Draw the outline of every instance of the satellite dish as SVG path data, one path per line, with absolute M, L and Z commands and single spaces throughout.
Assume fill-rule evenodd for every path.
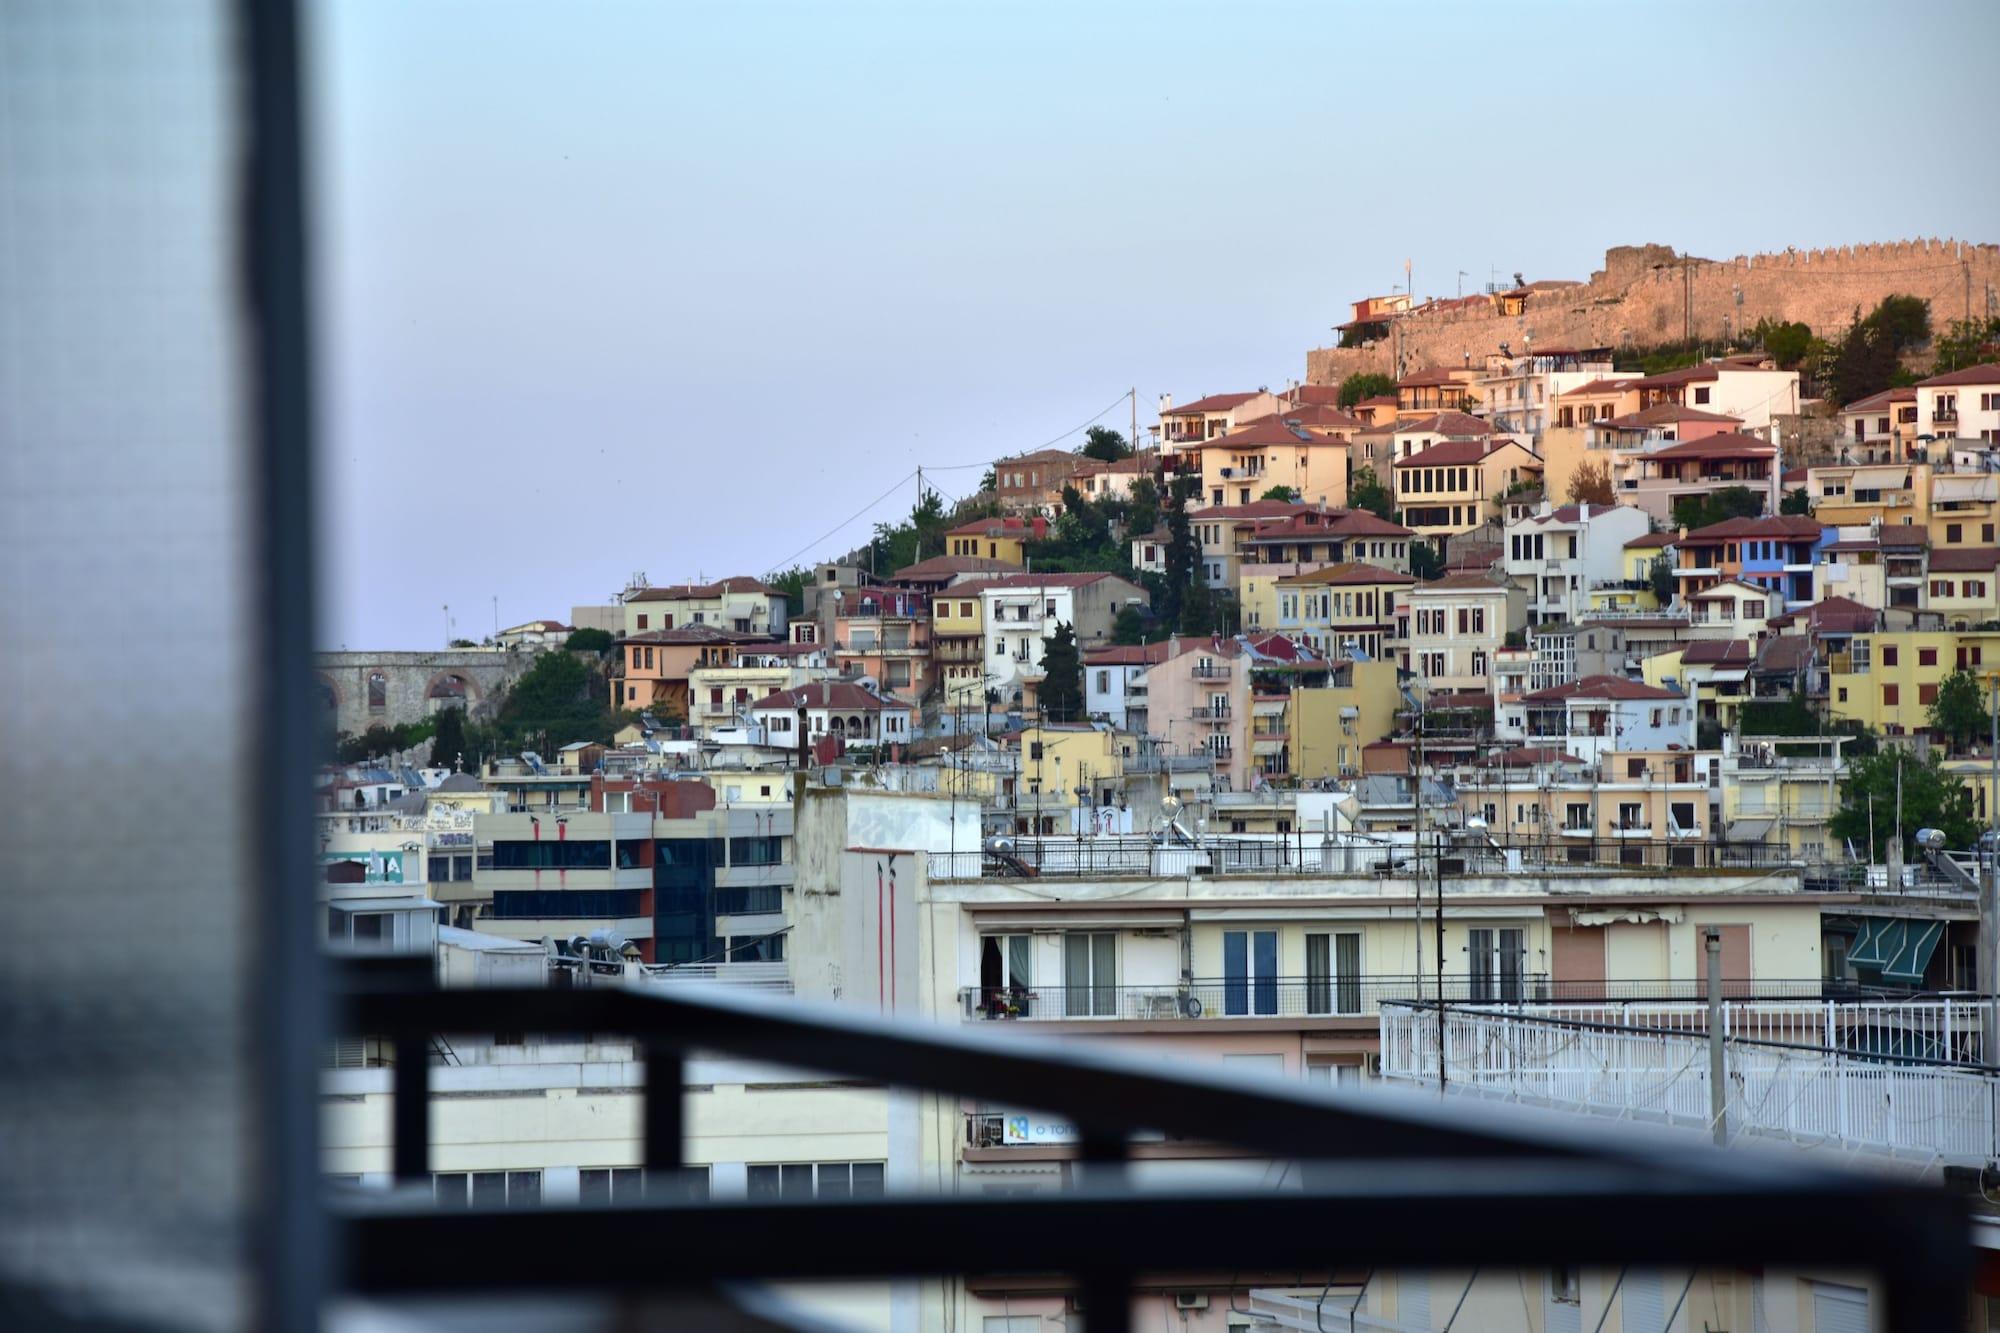
M 1175 820 L 1182 808 L 1181 802 L 1169 793 L 1161 800 L 1161 812 L 1164 820 L 1168 822 Z

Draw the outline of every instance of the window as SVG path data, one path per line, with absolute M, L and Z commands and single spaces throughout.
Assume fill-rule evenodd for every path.
M 1898 666 L 1899 648 L 1894 644 L 1884 644 L 1881 648 L 1881 661 L 1884 666 Z
M 1919 704 L 1927 707 L 1935 701 L 1939 687 L 1935 684 L 1919 684 Z
M 1695 387 L 1695 401 L 1697 405 L 1708 404 L 1711 400 L 1711 390 L 1707 387 Z
M 387 677 L 382 672 L 373 672 L 368 676 L 367 687 L 368 706 L 371 711 L 379 711 L 386 708 Z
M 1361 1011 L 1360 978 L 1360 936 L 1359 932 L 1315 933 L 1306 935 L 1306 1011 L 1315 1014 L 1355 1014 Z
M 1946 542 L 1954 544 L 1962 542 L 1962 525 L 1957 523 L 1946 524 L 1945 536 Z
M 1899 704 L 1899 687 L 1895 684 L 1884 684 L 1882 688 L 1882 701 L 1885 706 L 1895 706 Z
M 636 616 L 636 628 L 640 631 L 644 631 L 648 629 L 649 621 L 649 616 L 645 613 L 638 613 Z
M 1522 976 L 1525 934 L 1521 928 L 1481 928 L 1468 931 L 1469 997 L 1474 1001 L 1518 1003 L 1523 999 Z
M 1073 1017 L 1112 1017 L 1118 1012 L 1115 973 L 1116 935 L 1111 932 L 1071 932 L 1064 935 L 1064 1014 Z
M 1277 932 L 1273 930 L 1226 931 L 1223 935 L 1224 1012 L 1233 1015 L 1275 1015 L 1277 1011 Z
M 1934 666 L 1937 662 L 1937 650 L 1933 648 L 1920 648 L 1918 652 L 1918 665 L 1923 666 Z
M 798 1200 L 820 1198 L 880 1197 L 883 1192 L 883 1164 L 878 1162 L 812 1163 L 754 1164 L 747 1167 L 747 1196 L 751 1201 Z
M 542 1172 L 538 1170 L 466 1173 L 432 1173 L 434 1201 L 444 1208 L 462 1208 L 472 1205 L 483 1207 L 531 1207 L 539 1205 L 541 1198 Z

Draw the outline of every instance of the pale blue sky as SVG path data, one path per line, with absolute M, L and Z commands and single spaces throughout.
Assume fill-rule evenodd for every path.
M 1161 391 L 1179 397 L 1284 382 L 1359 296 L 1388 289 L 1411 257 L 1420 294 L 1452 294 L 1459 273 L 1585 278 L 1609 245 L 1654 241 L 1708 255 L 1936 235 L 2000 241 L 2000 158 L 1983 105 L 2000 43 L 2000 3 L 1289 5 L 478 4 L 324 3 L 316 13 L 326 643 L 361 649 L 438 645 L 446 602 L 465 637 L 517 622 L 605 599 L 635 569 L 657 581 L 767 570 L 915 468 L 969 463 L 1043 443 L 1136 385 L 1143 427 Z M 862 520 L 806 553 L 807 560 L 845 551 L 867 532 Z M 976 485 L 976 468 L 935 474 L 951 495 Z M 907 512 L 910 486 L 868 516 Z

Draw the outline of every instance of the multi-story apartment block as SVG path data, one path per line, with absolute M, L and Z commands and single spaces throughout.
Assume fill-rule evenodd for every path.
M 1808 468 L 1805 488 L 1812 503 L 1812 516 L 1828 527 L 1923 527 L 1929 510 L 1933 470 L 1928 464 L 1892 461 L 1884 463 L 1849 462 Z
M 1820 550 L 1837 538 L 1837 531 L 1814 517 L 1799 515 L 1766 515 L 1761 517 L 1732 519 L 1682 534 L 1675 543 L 1679 561 L 1674 572 L 1682 601 L 1724 582 L 1735 580 L 1778 595 L 1785 611 L 1797 610 L 1813 601 L 1813 581 Z
M 1732 356 L 1631 381 L 1627 387 L 1639 393 L 1641 410 L 1666 402 L 1738 418 L 1746 431 L 1765 431 L 1777 417 L 1797 415 L 1800 405 L 1798 371 L 1777 370 L 1775 363 L 1761 353 Z
M 1443 545 L 1459 535 L 1475 531 L 1499 515 L 1497 497 L 1512 486 L 1540 477 L 1540 460 L 1524 446 L 1512 440 L 1483 438 L 1446 441 L 1396 461 L 1394 468 L 1397 520 L 1420 538 Z
M 1718 811 L 1723 835 L 1729 842 L 1781 847 L 1794 855 L 1813 860 L 1827 859 L 1840 845 L 1830 832 L 1830 820 L 1839 808 L 1839 791 L 1847 773 L 1842 751 L 1848 739 L 1839 735 L 1801 738 L 1726 735 L 1718 772 Z
M 1213 506 L 1190 512 L 1190 530 L 1201 551 L 1200 575 L 1213 590 L 1235 590 L 1243 563 L 1255 557 L 1250 542 L 1261 526 L 1307 513 L 1310 507 L 1287 501 L 1271 500 L 1254 500 L 1249 503 Z
M 1552 422 L 1561 420 L 1556 408 L 1565 393 L 1600 382 L 1614 370 L 1609 349 L 1548 348 L 1525 351 L 1521 355 L 1489 354 L 1485 372 L 1475 383 L 1474 392 L 1484 407 L 1485 415 L 1499 429 L 1539 441 Z
M 1625 581 L 1625 543 L 1647 534 L 1650 519 L 1633 506 L 1594 506 L 1587 502 L 1552 508 L 1545 499 L 1533 514 L 1508 525 L 1504 530 L 1506 574 L 1527 589 L 1526 610 L 1529 625 L 1551 620 L 1577 620 L 1588 607 L 1592 588 Z
M 695 669 L 733 666 L 744 649 L 769 647 L 775 642 L 769 636 L 722 629 L 704 623 L 665 629 L 643 630 L 629 634 L 619 645 L 623 658 L 623 693 L 619 703 L 629 709 L 648 708 L 685 719 L 690 713 L 689 682 Z
M 1392 734 L 1403 701 L 1397 679 L 1399 668 L 1393 660 L 1356 661 L 1335 653 L 1324 685 L 1292 690 L 1287 714 L 1289 774 L 1301 782 L 1359 777 L 1363 748 Z
M 475 928 L 517 940 L 568 939 L 603 931 L 629 944 L 634 958 L 655 962 L 653 815 L 644 814 L 613 815 L 572 808 L 561 813 L 509 813 L 477 817 L 476 835 L 483 851 L 474 882 L 486 905 Z
M 689 673 L 687 723 L 703 738 L 718 729 L 736 726 L 747 720 L 748 705 L 775 692 L 831 676 L 835 670 L 832 651 L 823 645 L 783 643 L 741 647 L 731 664 L 693 668 Z
M 1043 449 L 997 460 L 993 468 L 997 501 L 1005 514 L 1026 517 L 1051 514 L 1059 507 L 1062 488 L 1080 461 L 1079 455 L 1066 450 Z
M 1027 543 L 1042 540 L 1047 534 L 1047 519 L 1038 515 L 1027 519 L 1011 516 L 978 519 L 948 530 L 945 534 L 946 555 L 977 558 L 1020 566 L 1024 559 L 1024 548 Z
M 911 702 L 921 697 L 930 680 L 932 607 L 929 595 L 918 591 L 893 588 L 865 587 L 845 592 L 839 602 L 834 621 L 834 662 L 843 674 L 870 678 L 888 693 Z
M 1478 573 L 1465 573 L 1411 586 L 1401 598 L 1397 614 L 1400 664 L 1424 678 L 1428 691 L 1491 691 L 1494 660 L 1510 634 L 1525 628 L 1525 596 L 1518 586 Z
M 2000 622 L 2000 547 L 1989 545 L 1977 548 L 1932 550 L 1929 555 L 1923 609 L 1937 613 L 1949 629 L 1964 630 Z
M 1249 727 L 1252 693 L 1251 671 L 1241 643 L 1234 639 L 1176 640 L 1163 660 L 1149 665 L 1138 681 L 1145 697 L 1143 721 L 1149 736 L 1168 754 L 1204 755 L 1213 761 L 1215 786 L 1224 790 L 1249 787 Z
M 1932 547 L 1994 546 L 2000 533 L 2000 474 L 1992 471 L 1956 471 L 1949 474 L 1935 473 L 1930 484 L 1929 535 Z
M 1944 439 L 1975 440 L 1991 444 L 2000 442 L 2000 363 L 1986 363 L 1920 380 L 1915 387 L 1918 430 L 1923 434 Z
M 1201 451 L 1202 498 L 1209 506 L 1248 505 L 1276 486 L 1292 489 L 1299 501 L 1319 506 L 1344 506 L 1347 496 L 1349 450 L 1346 436 L 1301 424 L 1298 420 L 1274 415 L 1255 420 L 1206 443 Z
M 1853 634 L 1845 650 L 1832 653 L 1828 679 L 1828 712 L 1833 721 L 1854 721 L 1866 729 L 1885 735 L 1929 735 L 1929 709 L 1945 676 L 1964 669 L 1982 679 L 1982 694 L 1993 675 L 2000 670 L 2000 630 L 1983 631 L 1894 631 Z
M 758 637 L 785 638 L 788 606 L 786 595 L 749 576 L 735 576 L 710 583 L 640 587 L 627 592 L 624 597 L 626 635 L 704 626 Z
M 1267 391 L 1257 391 L 1209 395 L 1176 407 L 1170 395 L 1161 395 L 1158 428 L 1163 448 L 1168 453 L 1185 452 L 1253 420 L 1280 411 L 1282 404 Z
M 1079 645 L 1085 649 L 1109 643 L 1117 613 L 1128 604 L 1145 610 L 1151 595 L 1126 579 L 1104 573 L 1024 574 L 967 582 L 947 590 L 954 604 L 976 596 L 982 601 L 980 613 L 987 639 L 983 670 L 987 686 L 1020 703 L 1029 681 L 1039 680 L 1046 639 L 1052 638 L 1058 624 L 1069 624 Z
M 1679 692 L 1619 677 L 1595 676 L 1525 695 L 1526 740 L 1530 746 L 1561 748 L 1589 765 L 1599 765 L 1606 755 L 1620 750 L 1650 752 L 1693 749 L 1696 717 L 1688 699 Z
M 931 676 L 942 681 L 947 707 L 985 706 L 986 664 L 985 603 L 977 591 L 967 592 L 963 583 L 938 589 L 931 597 L 932 621 L 930 635 L 932 657 Z
M 1106 721 L 1123 731 L 1144 732 L 1149 699 L 1143 680 L 1147 668 L 1178 654 L 1178 641 L 1170 639 L 1148 644 L 1106 646 L 1084 654 L 1086 712 L 1091 719 Z
M 1907 463 L 1913 460 L 1920 432 L 1917 393 L 1913 386 L 1885 390 L 1850 403 L 1840 409 L 1839 416 L 1843 453 L 1861 463 Z
M 1628 456 L 1627 469 L 1615 479 L 1620 500 L 1637 505 L 1662 524 L 1673 523 L 1675 506 L 1683 500 L 1697 499 L 1717 491 L 1741 487 L 1760 497 L 1766 513 L 1778 512 L 1780 468 L 1778 448 L 1747 434 L 1721 433 Z
M 1259 576 L 1263 566 L 1246 565 L 1242 586 L 1243 627 L 1251 633 L 1273 630 L 1305 642 L 1334 658 L 1359 655 L 1374 659 L 1393 656 L 1397 647 L 1398 602 L 1414 584 L 1412 576 L 1353 561 L 1270 578 Z
M 1559 748 L 1536 747 L 1491 753 L 1454 774 L 1453 788 L 1464 815 L 1484 819 L 1490 836 L 1505 843 L 1539 841 L 1550 845 L 1703 840 L 1711 839 L 1708 777 L 1703 757 L 1680 751 L 1607 750 L 1596 764 L 1583 763 Z
M 748 715 L 762 729 L 772 747 L 789 747 L 826 737 L 837 738 L 847 745 L 874 748 L 907 744 L 914 738 L 911 706 L 846 680 L 816 682 L 776 692 L 748 705 Z
M 1309 509 L 1283 518 L 1257 523 L 1243 542 L 1242 577 L 1257 575 L 1272 577 L 1304 572 L 1317 565 L 1360 562 L 1403 573 L 1409 572 L 1409 530 L 1363 509 L 1327 510 Z
M 1479 383 L 1483 377 L 1481 372 L 1467 368 L 1433 367 L 1404 376 L 1397 384 L 1397 410 L 1399 418 L 1408 419 L 1428 417 L 1440 413 L 1465 413 L 1480 407 Z

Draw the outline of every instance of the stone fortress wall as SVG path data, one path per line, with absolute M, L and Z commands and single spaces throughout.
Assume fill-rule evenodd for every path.
M 1429 367 L 1478 363 L 1506 341 L 1517 355 L 1526 347 L 1644 347 L 1681 342 L 1684 336 L 1717 341 L 1764 320 L 1803 322 L 1824 338 L 1844 331 L 1858 308 L 1864 315 L 1888 294 L 1910 294 L 1930 301 L 1934 327 L 1941 331 L 1954 319 L 2000 313 L 2000 245 L 1930 239 L 1743 256 L 1722 261 L 1683 256 L 1663 245 L 1613 247 L 1588 282 L 1532 292 L 1519 316 L 1502 315 L 1490 306 L 1417 313 L 1400 320 L 1402 374 Z M 1395 332 L 1369 349 L 1316 348 L 1307 352 L 1307 383 L 1336 384 L 1357 370 L 1397 374 Z
M 462 698 L 470 718 L 490 718 L 505 690 L 532 666 L 538 654 L 532 650 L 457 649 L 436 651 L 322 652 L 315 654 L 315 679 L 321 701 L 333 714 L 331 729 L 358 735 L 374 724 L 390 726 L 421 721 L 441 706 L 453 706 L 454 698 Z M 371 677 L 381 677 L 380 707 L 371 707 Z

